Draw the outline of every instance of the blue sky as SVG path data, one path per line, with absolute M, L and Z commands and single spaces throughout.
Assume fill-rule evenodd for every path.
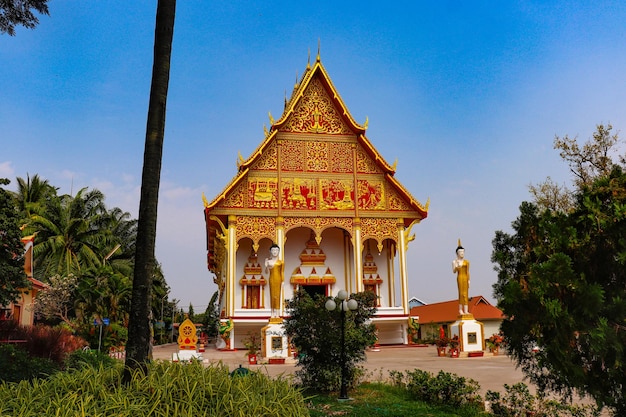
M 431 200 L 428 218 L 412 229 L 417 238 L 409 246 L 410 294 L 430 303 L 456 298 L 456 284 L 450 266 L 459 237 L 471 262 L 471 295 L 483 295 L 493 301 L 491 285 L 497 280 L 490 258 L 495 230 L 509 230 L 521 202 L 530 198 L 527 186 L 551 176 L 557 183 L 570 183 L 569 171 L 552 146 L 555 134 L 588 139 L 598 123 L 612 123 L 616 132 L 624 128 L 626 99 L 626 4 L 618 1 L 406 2 L 371 4 L 349 1 L 288 2 L 200 1 L 178 1 L 174 37 L 160 193 L 157 254 L 179 306 L 203 310 L 215 288 L 206 269 L 202 192 L 211 200 L 235 174 L 238 151 L 246 158 L 263 139 L 263 125 L 269 125 L 268 112 L 279 119 L 285 98 L 306 66 L 310 49 L 313 60 L 320 41 L 322 62 L 354 118 L 361 123 L 369 118 L 368 138 L 390 164 L 398 158 L 396 178 L 420 201 Z M 151 69 L 156 1 L 106 1 L 51 0 L 49 16 L 42 16 L 36 30 L 18 29 L 16 37 L 0 36 L 0 176 L 12 179 L 38 174 L 66 193 L 85 187 L 101 189 L 107 197 L 107 204 L 137 215 Z

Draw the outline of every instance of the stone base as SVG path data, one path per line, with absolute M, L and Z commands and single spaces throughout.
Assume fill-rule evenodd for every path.
M 484 351 L 485 347 L 484 334 L 484 327 L 482 323 L 474 319 L 473 315 L 461 315 L 459 319 L 450 326 L 450 331 L 452 336 L 458 336 L 459 340 L 459 350 L 462 352 L 475 352 Z M 466 318 L 466 316 L 470 316 L 472 318 Z
M 272 319 L 270 319 L 270 323 L 261 329 L 262 342 L 261 345 L 261 356 L 272 359 L 279 358 L 283 360 L 289 358 L 289 351 L 288 340 L 282 324 L 282 319 L 277 318 L 281 320 L 280 323 L 272 323 Z

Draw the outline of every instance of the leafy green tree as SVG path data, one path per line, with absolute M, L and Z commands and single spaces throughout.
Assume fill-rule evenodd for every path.
M 35 304 L 35 313 L 40 317 L 50 320 L 60 320 L 72 329 L 77 329 L 77 324 L 74 319 L 75 315 L 74 308 L 75 293 L 78 283 L 77 277 L 72 274 L 66 276 L 60 275 L 54 275 L 49 278 L 49 283 L 46 289 L 45 289 L 38 294 Z
M 147 122 L 138 225 L 130 320 L 124 378 L 125 383 L 131 382 L 132 370 L 141 370 L 147 372 L 151 338 L 149 321 L 151 297 L 152 274 L 156 263 L 154 252 L 155 248 L 157 217 L 158 198 L 165 125 L 167 95 L 169 83 L 170 64 L 176 4 L 176 0 L 159 0 L 157 6 L 154 49 L 154 59 Z
M 6 305 L 16 300 L 20 294 L 19 289 L 28 288 L 30 284 L 24 270 L 24 258 L 23 260 L 24 247 L 21 241 L 21 235 L 18 212 L 14 204 L 11 194 L 0 186 L 0 288 L 0 306 Z M 0 185 L 7 185 L 11 182 L 8 179 L 0 178 Z
M 498 280 L 494 287 L 494 293 L 506 317 L 501 326 L 510 354 L 539 389 L 552 391 L 568 397 L 574 392 L 591 395 L 598 404 L 609 408 L 617 415 L 626 415 L 626 400 L 624 393 L 626 378 L 625 356 L 626 338 L 626 208 L 626 175 L 620 166 L 613 165 L 609 175 L 599 171 L 590 184 L 580 182 L 573 207 L 567 212 L 552 211 L 527 202 L 521 204 L 519 217 L 512 224 L 513 234 L 497 231 L 493 243 L 492 261 L 496 264 Z
M 36 174 L 31 178 L 28 174 L 26 179 L 19 177 L 16 178 L 17 184 L 17 190 L 14 194 L 18 208 L 23 218 L 25 223 L 29 223 L 31 215 L 45 212 L 46 207 L 52 199 L 57 198 L 57 189 L 51 186 L 47 180 L 43 179 Z
M 49 15 L 47 4 L 48 0 L 4 0 L 0 2 L 0 33 L 6 33 L 11 36 L 15 36 L 15 25 L 22 25 L 27 28 L 33 28 L 40 22 L 31 10 L 33 9 L 41 14 Z
M 609 175 L 614 165 L 620 163 L 625 167 L 626 161 L 624 156 L 617 155 L 620 142 L 617 134 L 612 134 L 612 125 L 598 124 L 591 138 L 580 147 L 576 138 L 571 138 L 567 135 L 563 137 L 556 136 L 554 140 L 554 149 L 560 150 L 560 156 L 566 161 L 573 176 L 575 189 L 580 190 L 584 186 L 590 185 L 597 177 Z M 557 184 L 549 176 L 544 182 L 529 185 L 529 190 L 536 204 L 543 209 L 566 212 L 574 208 L 575 201 L 574 192 L 566 186 Z
M 84 187 L 75 196 L 65 195 L 52 199 L 45 209 L 31 216 L 31 222 L 27 228 L 25 233 L 37 233 L 34 247 L 35 269 L 35 274 L 44 278 L 53 274 L 79 274 L 82 269 L 101 265 L 104 256 L 103 252 L 111 238 L 110 232 L 102 227 L 107 215 L 106 207 L 104 203 L 104 195 L 98 190 L 88 190 Z
M 219 308 L 217 304 L 218 297 L 219 295 L 219 291 L 215 291 L 213 294 L 205 311 L 202 323 L 205 329 L 207 336 L 211 339 L 215 338 L 218 334 L 219 318 Z
M 284 322 L 286 332 L 299 354 L 298 366 L 301 368 L 295 372 L 304 386 L 322 392 L 339 390 L 341 378 L 340 310 L 326 311 L 325 304 L 328 298 L 318 296 L 313 300 L 305 290 L 300 290 L 286 303 L 291 316 Z M 376 330 L 370 319 L 376 312 L 375 295 L 370 291 L 350 295 L 358 302 L 358 310 L 346 312 L 345 329 L 345 343 L 347 363 L 348 387 L 356 382 L 358 363 L 366 359 L 365 349 L 376 342 Z

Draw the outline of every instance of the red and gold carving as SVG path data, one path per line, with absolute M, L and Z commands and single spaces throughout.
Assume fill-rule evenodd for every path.
M 329 167 L 329 143 L 319 142 L 306 142 L 306 167 L 307 171 L 320 172 L 327 172 Z
M 401 197 L 398 194 L 394 189 L 387 184 L 386 190 L 387 188 L 387 193 L 388 209 L 394 211 L 409 211 L 412 209 L 405 200 Z
M 385 210 L 385 203 L 384 182 L 380 180 L 373 180 L 361 179 L 357 181 L 358 187 L 358 203 L 359 209 L 366 210 Z
M 314 217 L 284 217 L 284 223 L 285 231 L 298 227 L 308 227 L 310 228 L 320 235 L 323 230 L 330 227 L 338 227 L 348 231 L 351 235 L 353 231 L 353 223 L 354 219 L 352 218 Z
M 354 209 L 354 189 L 352 180 L 343 180 L 321 179 L 321 200 L 320 209 L 325 210 L 347 210 Z
M 281 169 L 284 171 L 293 171 L 302 172 L 304 171 L 305 151 L 305 142 L 301 141 L 293 141 L 283 140 L 280 145 L 281 155 Z
M 245 182 L 242 182 L 229 192 L 226 197 L 224 201 L 221 205 L 222 207 L 233 208 L 245 208 Z
M 248 206 L 251 208 L 277 208 L 278 204 L 277 193 L 278 195 L 277 184 L 277 179 L 275 178 L 258 177 L 254 178 L 250 177 L 248 180 Z
M 237 216 L 236 224 L 237 236 L 237 240 L 239 240 L 243 237 L 250 237 L 254 242 L 258 242 L 261 238 L 266 237 L 270 239 L 273 239 L 275 235 L 275 219 L 272 217 L 250 216 Z
M 354 168 L 353 165 L 353 149 L 354 145 L 350 143 L 340 142 L 336 143 L 331 143 L 330 169 L 332 173 L 352 173 Z
M 310 83 L 304 94 L 296 106 L 292 115 L 281 129 L 281 131 L 289 132 L 312 133 L 341 134 L 349 134 L 353 133 L 345 123 L 341 116 L 341 112 L 336 109 L 332 100 L 328 95 L 324 87 L 319 79 L 315 78 Z
M 313 179 L 289 178 L 283 178 L 281 181 L 281 193 L 282 209 L 308 210 L 316 210 L 317 200 L 317 181 Z
M 276 170 L 277 166 L 277 152 L 276 143 L 274 140 L 263 152 L 258 161 L 254 164 L 253 169 L 260 170 Z
M 362 217 L 361 221 L 362 239 L 364 240 L 371 237 L 375 239 L 379 242 L 381 242 L 385 239 L 391 239 L 396 242 L 397 236 L 397 220 L 390 218 L 370 218 Z
M 369 156 L 363 149 L 359 147 L 356 152 L 357 162 L 357 173 L 382 173 L 379 167 L 374 160 L 372 160 Z

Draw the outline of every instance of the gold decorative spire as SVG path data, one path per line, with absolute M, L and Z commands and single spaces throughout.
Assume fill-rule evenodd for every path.
M 275 120 L 272 115 L 271 112 L 268 112 L 269 120 L 271 125 L 274 125 L 275 121 Z
M 322 61 L 321 60 L 320 56 L 321 42 L 321 38 L 318 38 L 318 50 L 316 60 L 318 62 Z
M 208 207 L 209 205 L 209 203 L 203 191 L 202 195 L 202 199 L 204 206 L 204 207 Z
M 310 58 L 311 54 L 310 52 L 310 48 L 308 48 L 308 52 L 307 67 L 305 68 L 310 69 Z
M 397 167 L 398 159 L 396 158 L 392 166 L 393 171 L 395 172 Z
M 367 130 L 369 122 L 368 116 L 366 116 L 366 119 L 364 125 L 364 129 L 366 129 Z
M 267 137 L 269 134 L 269 132 L 266 125 L 264 123 L 263 128 L 265 137 Z
M 237 168 L 239 168 L 245 161 L 243 157 L 240 152 L 241 151 L 238 151 Z

